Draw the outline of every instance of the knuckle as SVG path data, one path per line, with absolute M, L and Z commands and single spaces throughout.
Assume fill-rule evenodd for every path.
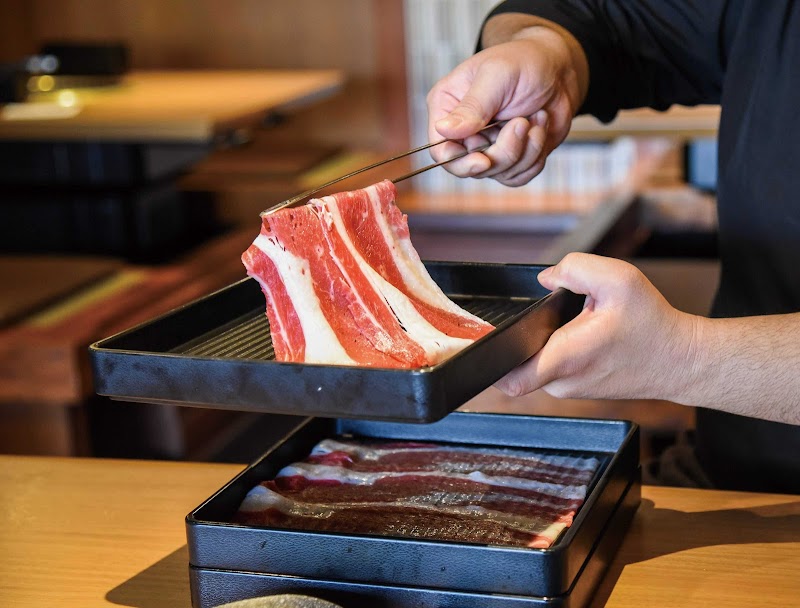
M 581 254 L 574 252 L 570 252 L 563 258 L 559 264 L 562 272 L 568 275 L 570 274 L 576 265 L 580 263 Z
M 442 87 L 441 83 L 437 83 L 430 89 L 426 96 L 426 103 L 429 108 L 437 105 L 438 101 L 440 97 L 440 92 Z
M 469 95 L 464 96 L 460 102 L 459 106 L 468 110 L 480 116 L 484 116 L 485 112 L 484 106 L 480 99 L 473 95 Z
M 524 393 L 524 387 L 522 382 L 518 380 L 514 380 L 509 382 L 508 387 L 508 395 L 514 397 L 522 396 Z
M 627 263 L 620 263 L 620 269 L 618 272 L 622 283 L 631 288 L 637 288 L 644 284 L 645 280 L 644 276 L 639 269 L 632 265 Z
M 483 56 L 479 69 L 491 74 L 500 74 L 508 72 L 511 64 L 503 55 L 491 54 L 484 57 Z
M 522 149 L 518 146 L 512 144 L 503 146 L 499 150 L 499 160 L 510 168 L 519 161 L 522 155 Z
M 498 182 L 508 187 L 517 188 L 522 186 L 528 183 L 529 179 L 524 175 L 518 175 L 510 178 L 502 177 L 496 177 Z
M 496 383 L 495 386 L 505 394 L 510 397 L 517 397 L 524 394 L 524 387 L 522 381 L 517 377 L 507 376 Z
M 535 177 L 539 175 L 544 169 L 546 165 L 546 158 L 542 158 L 534 164 L 531 169 L 532 175 L 531 177 Z

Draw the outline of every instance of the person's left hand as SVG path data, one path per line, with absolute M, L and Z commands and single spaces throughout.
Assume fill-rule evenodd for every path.
M 691 380 L 694 357 L 694 337 L 698 318 L 674 309 L 637 268 L 623 261 L 594 255 L 571 253 L 555 266 L 545 270 L 538 276 L 541 284 L 551 290 L 561 287 L 586 296 L 584 308 L 576 318 L 556 331 L 539 353 L 498 381 L 495 386 L 510 396 L 519 396 L 541 388 L 554 397 L 609 399 L 632 398 L 655 398 L 676 400 Z

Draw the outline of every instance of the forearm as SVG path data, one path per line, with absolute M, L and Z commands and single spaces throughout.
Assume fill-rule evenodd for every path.
M 580 44 L 570 32 L 556 23 L 536 16 L 518 13 L 503 13 L 488 19 L 481 33 L 481 47 L 486 48 L 516 40 L 535 40 L 556 50 L 563 58 L 564 79 L 574 88 L 574 101 L 576 110 L 585 100 L 589 85 L 589 68 L 586 56 Z
M 693 335 L 688 355 L 684 360 L 684 382 L 678 384 L 678 393 L 671 398 L 681 403 L 724 410 L 732 413 L 792 424 L 800 424 L 800 313 L 729 319 L 711 319 L 692 317 Z

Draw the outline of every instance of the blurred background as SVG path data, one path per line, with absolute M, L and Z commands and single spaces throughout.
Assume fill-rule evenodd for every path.
M 425 94 L 434 83 L 472 52 L 482 18 L 495 2 L 482 0 L 340 0 L 336 2 L 259 0 L 1 0 L 0 5 L 0 421 L 0 453 L 247 462 L 258 455 L 290 424 L 287 417 L 111 401 L 95 394 L 88 345 L 245 277 L 239 256 L 259 231 L 258 212 L 292 195 L 370 162 L 426 141 Z M 423 259 L 553 264 L 570 251 L 589 251 L 630 259 L 642 269 L 678 309 L 706 315 L 717 283 L 715 189 L 717 107 L 625 112 L 607 126 L 589 117 L 576 118 L 569 140 L 551 156 L 544 172 L 527 186 L 512 190 L 485 180 L 459 180 L 437 168 L 403 184 L 397 204 L 408 213 L 414 242 Z M 651 457 L 694 426 L 692 409 L 665 402 L 556 400 L 541 392 L 511 400 L 490 388 L 465 405 L 465 409 L 632 419 L 643 425 L 643 458 Z M 358 185 L 398 175 L 431 161 L 426 152 L 367 176 Z

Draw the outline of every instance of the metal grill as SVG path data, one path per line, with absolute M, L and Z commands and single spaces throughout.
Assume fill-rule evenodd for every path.
M 269 328 L 269 324 L 263 310 L 256 310 L 208 334 L 199 337 L 170 351 L 170 353 L 199 357 L 234 359 L 267 360 L 274 360 L 274 351 Z M 454 301 L 471 313 L 496 326 L 527 309 L 535 301 L 526 299 L 454 297 Z
M 462 308 L 486 321 L 496 326 L 527 309 L 535 300 L 521 299 L 512 300 L 504 298 L 453 298 Z

